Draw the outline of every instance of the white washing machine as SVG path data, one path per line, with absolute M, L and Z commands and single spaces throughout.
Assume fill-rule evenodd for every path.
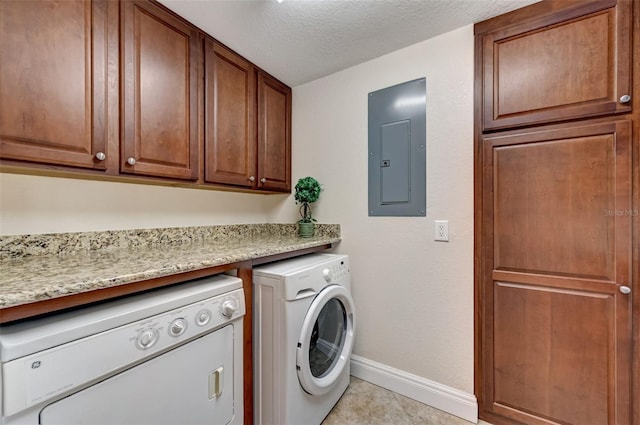
M 181 424 L 238 425 L 243 423 L 243 371 L 242 340 L 245 309 L 242 281 L 233 277 L 220 275 L 196 280 L 84 308 L 0 327 L 1 391 L 0 423 L 4 425 L 30 424 L 61 425 L 131 425 L 135 424 L 172 425 Z
M 312 254 L 259 267 L 253 269 L 254 293 L 254 421 L 256 425 L 319 425 L 328 414 L 347 388 L 350 377 L 350 358 L 354 342 L 355 316 L 354 304 L 350 292 L 350 275 L 348 255 Z

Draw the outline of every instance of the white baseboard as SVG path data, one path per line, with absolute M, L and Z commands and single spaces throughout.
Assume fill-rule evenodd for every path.
M 356 355 L 352 355 L 351 362 L 351 374 L 356 377 L 433 407 L 474 423 L 478 423 L 478 408 L 475 396 L 445 385 L 385 365 Z

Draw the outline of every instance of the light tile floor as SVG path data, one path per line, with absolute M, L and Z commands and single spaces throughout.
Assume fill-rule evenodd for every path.
M 471 425 L 471 422 L 462 419 L 398 394 L 352 376 L 350 385 L 338 403 L 322 423 L 322 425 Z M 485 422 L 480 421 L 479 425 L 491 425 Z

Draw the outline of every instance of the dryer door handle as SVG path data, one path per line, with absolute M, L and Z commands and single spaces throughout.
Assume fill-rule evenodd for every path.
M 223 387 L 223 375 L 224 367 L 222 366 L 209 374 L 208 384 L 208 396 L 209 400 L 216 398 L 222 395 Z
M 295 299 L 297 300 L 306 298 L 314 296 L 317 294 L 315 290 L 308 288 L 307 289 L 299 290 L 296 295 Z

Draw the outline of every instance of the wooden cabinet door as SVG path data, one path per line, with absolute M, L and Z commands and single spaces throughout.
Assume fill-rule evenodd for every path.
M 81 0 L 44 1 L 4 0 L 0 2 L 0 157 L 12 159 L 99 169 L 105 169 L 108 159 L 97 153 L 106 154 L 107 127 L 106 87 L 107 69 L 107 7 L 113 6 L 102 0 L 87 1 Z
M 137 174 L 195 180 L 198 174 L 198 52 L 198 33 L 196 29 L 152 3 L 142 0 L 128 0 L 121 3 L 122 77 L 123 93 L 122 106 L 123 138 L 121 148 L 121 172 Z
M 257 185 L 256 152 L 257 148 L 256 93 L 256 71 L 252 64 L 233 52 L 207 38 L 205 42 L 205 182 L 228 184 L 253 188 Z
M 489 130 L 631 111 L 631 101 L 624 101 L 623 95 L 631 95 L 631 0 L 606 0 L 602 1 L 568 1 L 551 4 L 545 2 L 526 10 L 528 14 L 517 25 L 510 21 L 487 21 L 494 27 L 481 37 L 482 64 L 483 130 Z M 476 28 L 476 34 L 486 30 L 480 23 Z M 558 9 L 551 13 L 549 7 Z
M 260 71 L 258 78 L 258 188 L 281 191 L 291 191 L 291 89 L 278 81 Z
M 481 375 L 483 379 L 479 402 L 482 417 L 496 424 L 631 425 L 631 295 L 623 292 L 633 286 L 632 268 L 631 223 L 633 217 L 631 183 L 631 122 L 622 120 L 607 123 L 583 124 L 483 138 L 482 265 L 480 290 L 481 304 Z

